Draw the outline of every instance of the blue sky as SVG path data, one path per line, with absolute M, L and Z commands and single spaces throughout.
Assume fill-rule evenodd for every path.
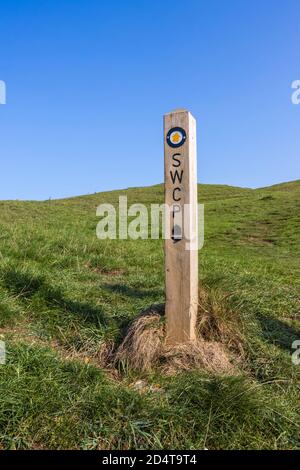
M 163 181 L 162 115 L 176 107 L 188 108 L 198 120 L 198 182 L 257 187 L 300 178 L 299 139 L 300 107 L 291 103 L 291 82 L 300 78 L 299 53 L 300 31 L 299 24 L 300 0 L 185 0 L 117 0 L 111 1 L 77 0 L 61 1 L 0 0 L 0 78 L 7 84 L 7 105 L 0 105 L 0 199 L 46 199 L 91 193 L 98 191 L 155 184 Z

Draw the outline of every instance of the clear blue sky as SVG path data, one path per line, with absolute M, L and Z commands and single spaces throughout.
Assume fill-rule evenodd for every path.
M 300 107 L 291 103 L 291 82 L 300 78 L 299 44 L 300 40 L 300 0 L 113 0 L 55 0 L 0 0 L 0 79 L 7 83 L 7 104 L 0 106 L 0 199 L 41 199 L 62 197 L 120 188 L 155 184 L 163 181 L 162 115 L 178 106 L 188 108 L 198 120 L 198 182 L 257 187 L 300 178 Z

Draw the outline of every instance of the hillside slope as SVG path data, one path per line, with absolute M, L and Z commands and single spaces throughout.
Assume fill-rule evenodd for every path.
M 300 411 L 299 388 L 300 365 L 293 364 L 291 358 L 293 341 L 300 340 L 300 190 L 298 181 L 256 190 L 217 185 L 199 185 L 199 201 L 205 204 L 205 246 L 200 252 L 199 276 L 203 287 L 222 313 L 223 303 L 239 316 L 246 355 L 235 376 L 213 375 L 203 371 L 188 371 L 168 378 L 157 371 L 140 374 L 124 367 L 121 371 L 102 369 L 100 358 L 102 345 L 120 341 L 125 328 L 138 313 L 151 305 L 164 303 L 163 241 L 159 240 L 98 240 L 96 236 L 96 207 L 103 202 L 117 203 L 119 195 L 128 195 L 128 204 L 141 202 L 147 204 L 163 202 L 163 186 L 159 185 L 44 202 L 0 201 L 0 338 L 6 342 L 7 364 L 0 367 L 0 448 L 116 448 L 120 449 L 137 448 L 191 448 L 270 448 L 275 449 L 300 448 Z M 142 378 L 143 388 L 136 385 Z

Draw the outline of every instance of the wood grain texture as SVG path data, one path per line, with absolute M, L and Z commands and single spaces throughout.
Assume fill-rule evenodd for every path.
M 179 205 L 182 212 L 184 222 L 180 228 L 185 228 L 182 239 L 165 239 L 165 273 L 166 295 L 166 319 L 167 341 L 170 345 L 196 340 L 196 322 L 198 302 L 198 266 L 197 185 L 196 128 L 196 122 L 192 115 L 186 110 L 177 110 L 164 116 L 164 143 L 165 165 L 165 203 L 177 208 L 174 204 Z M 186 139 L 182 146 L 173 149 L 166 140 L 169 130 L 177 127 L 184 129 L 186 133 Z M 172 230 L 178 221 L 171 211 L 170 221 Z M 192 250 L 190 244 L 192 240 Z

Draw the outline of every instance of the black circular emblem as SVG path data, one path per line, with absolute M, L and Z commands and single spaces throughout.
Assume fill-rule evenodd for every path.
M 168 131 L 166 139 L 169 146 L 173 148 L 177 148 L 181 146 L 185 143 L 186 139 L 186 133 L 184 129 L 180 127 L 175 127 L 173 128 L 172 128 Z

